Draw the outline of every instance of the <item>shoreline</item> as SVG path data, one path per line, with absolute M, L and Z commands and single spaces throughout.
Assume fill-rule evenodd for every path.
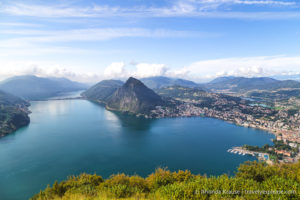
M 139 117 L 142 117 L 146 119 L 153 119 L 172 118 L 178 118 L 183 117 L 181 118 L 198 117 L 202 117 L 216 119 L 227 122 L 228 123 L 233 124 L 237 126 L 259 130 L 264 131 L 275 136 L 276 138 L 281 134 L 287 130 L 278 130 L 271 129 L 264 127 L 258 126 L 254 124 L 249 124 L 251 123 L 247 122 L 248 124 L 247 126 L 241 123 L 238 123 L 232 120 L 229 120 L 223 119 L 217 116 L 213 116 L 202 113 L 198 115 L 179 115 L 173 116 L 175 115 L 157 116 L 153 116 L 145 114 L 128 112 L 123 112 L 119 110 L 108 107 L 105 103 L 101 101 L 101 102 L 93 100 L 90 100 L 86 98 L 80 98 L 81 100 L 85 100 L 90 101 L 97 104 L 102 106 L 109 111 L 116 112 L 120 113 L 121 114 Z

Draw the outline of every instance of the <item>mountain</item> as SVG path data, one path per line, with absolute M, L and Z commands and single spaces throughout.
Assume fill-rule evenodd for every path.
M 106 102 L 108 98 L 109 97 L 119 88 L 124 84 L 122 81 L 118 80 L 103 80 L 90 88 L 81 94 L 84 97 L 91 100 L 102 102 Z
M 229 92 L 242 93 L 247 92 L 253 90 L 276 90 L 290 88 L 300 88 L 300 83 L 296 81 L 290 80 L 288 80 L 282 81 L 267 77 L 257 78 L 232 77 L 230 78 L 219 78 L 205 85 L 205 87 L 213 91 L 218 92 Z
M 120 88 L 115 91 L 108 99 L 106 106 L 108 109 L 115 110 L 123 112 L 127 112 L 135 114 L 147 114 L 153 109 L 155 109 L 155 106 L 159 106 L 165 104 L 161 97 L 152 90 L 147 87 L 140 81 L 134 78 L 130 77 L 124 85 Z
M 178 85 L 186 87 L 198 87 L 200 86 L 196 83 L 192 81 L 182 79 L 178 79 L 170 78 L 162 76 L 157 76 L 153 77 L 143 78 L 140 80 L 148 87 L 152 89 L 156 89 L 165 87 L 174 85 Z
M 24 76 L 16 76 L 5 80 L 0 83 L 0 89 L 16 96 L 18 96 L 28 100 L 39 100 L 48 98 L 56 95 L 60 93 L 76 91 L 88 88 L 83 84 L 76 82 L 71 81 L 65 78 L 46 78 L 38 77 L 30 75 Z
M 293 75 L 276 75 L 272 77 L 279 80 L 294 80 L 299 82 L 300 80 L 300 74 L 295 74 Z
M 228 76 L 224 77 L 220 77 L 216 78 L 210 82 L 210 84 L 214 84 L 226 81 L 234 79 L 236 77 L 231 76 Z
M 22 127 L 28 125 L 30 121 L 29 116 L 28 117 L 29 112 L 27 107 L 31 104 L 13 95 L 7 93 L 0 90 L 0 137 L 8 134 L 17 130 L 17 129 Z
M 71 92 L 72 91 L 84 90 L 88 88 L 88 85 L 83 83 L 72 81 L 66 78 L 51 77 L 47 78 L 59 84 L 63 89 L 68 90 Z
M 0 90 L 0 105 L 3 106 L 11 106 L 20 105 L 22 107 L 26 106 L 26 107 L 30 105 L 28 102 L 20 98 L 6 92 Z

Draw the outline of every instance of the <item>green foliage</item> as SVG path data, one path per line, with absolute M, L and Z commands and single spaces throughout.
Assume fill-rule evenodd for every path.
M 190 180 L 195 176 L 191 174 L 190 171 L 183 171 L 179 170 L 178 172 L 173 172 L 173 173 L 168 170 L 159 168 L 152 174 L 147 177 L 146 180 L 151 190 L 155 190 L 163 186 L 174 183 L 175 182 L 186 182 Z
M 270 166 L 269 166 L 265 163 L 261 162 L 257 162 L 256 161 L 252 162 L 247 162 L 241 165 L 240 166 L 236 175 L 239 178 L 247 179 L 251 179 L 260 183 L 275 175 L 276 174 L 276 170 L 277 168 Z
M 56 180 L 52 187 L 48 185 L 45 191 L 40 191 L 39 195 L 35 195 L 32 199 L 54 199 L 58 197 L 61 197 L 69 193 L 78 193 L 89 196 L 95 196 L 97 193 L 97 186 L 104 181 L 102 177 L 95 174 L 93 175 L 86 174 L 82 174 L 78 176 L 72 176 L 68 178 L 68 180 L 60 182 L 59 184 Z
M 130 177 L 124 174 L 118 174 L 112 176 L 108 179 L 102 184 L 100 185 L 100 189 L 101 188 L 108 192 L 108 196 L 111 196 L 115 198 L 120 198 L 129 197 L 133 195 L 134 194 L 141 194 L 149 191 L 148 187 L 146 183 L 146 180 L 141 177 L 137 176 L 132 176 Z
M 113 175 L 104 181 L 101 176 L 84 174 L 77 177 L 73 176 L 67 180 L 60 183 L 55 182 L 52 187 L 48 187 L 32 198 L 33 200 L 44 199 L 91 199 L 95 200 L 100 199 L 161 199 L 165 200 L 198 199 L 251 199 L 255 200 L 260 199 L 300 199 L 300 163 L 290 164 L 278 164 L 270 166 L 263 162 L 246 162 L 239 167 L 236 176 L 231 177 L 224 175 L 217 177 L 209 177 L 191 174 L 189 171 L 184 171 L 172 172 L 168 170 L 159 168 L 152 174 L 145 178 L 137 176 L 128 176 L 124 174 Z
M 290 109 L 287 111 L 289 116 L 292 116 L 298 113 L 299 111 L 299 109 Z

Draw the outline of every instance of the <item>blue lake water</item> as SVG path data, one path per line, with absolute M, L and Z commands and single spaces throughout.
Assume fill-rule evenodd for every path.
M 30 125 L 0 139 L 0 199 L 7 200 L 20 200 L 27 199 L 56 180 L 60 181 L 71 175 L 77 175 L 84 172 L 89 173 L 96 173 L 106 178 L 112 174 L 121 172 L 146 176 L 151 173 L 158 167 L 167 167 L 171 170 L 188 169 L 197 174 L 218 175 L 225 173 L 233 174 L 239 164 L 247 160 L 254 160 L 253 157 L 232 154 L 227 152 L 228 148 L 245 144 L 256 145 L 271 144 L 272 135 L 263 131 L 236 126 L 219 120 L 207 118 L 172 118 L 151 120 L 119 115 L 109 111 L 98 105 L 84 100 L 54 100 L 50 101 L 32 102 L 30 108 L 32 112 Z

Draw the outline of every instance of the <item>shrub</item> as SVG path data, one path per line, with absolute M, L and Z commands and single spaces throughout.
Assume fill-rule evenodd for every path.
M 162 169 L 163 168 L 159 168 L 157 169 L 156 169 L 155 173 L 152 174 L 147 177 L 146 180 L 150 189 L 153 190 L 155 190 L 162 186 L 163 186 L 174 183 L 175 180 L 172 173 L 168 170 Z
M 269 166 L 264 163 L 252 162 L 247 162 L 240 166 L 236 175 L 232 177 L 225 175 L 214 177 L 203 177 L 199 175 L 193 175 L 188 171 L 171 172 L 168 170 L 159 168 L 145 179 L 138 176 L 128 176 L 124 174 L 117 174 L 104 181 L 101 176 L 84 174 L 76 177 L 74 175 L 67 180 L 60 183 L 55 182 L 52 187 L 48 186 L 45 190 L 34 196 L 32 199 L 37 200 L 64 199 L 89 199 L 93 200 L 104 199 L 117 199 L 121 198 L 140 199 L 171 199 L 175 200 L 188 199 L 245 199 L 249 200 L 264 199 L 300 199 L 300 163 L 290 164 L 277 164 L 273 166 Z

